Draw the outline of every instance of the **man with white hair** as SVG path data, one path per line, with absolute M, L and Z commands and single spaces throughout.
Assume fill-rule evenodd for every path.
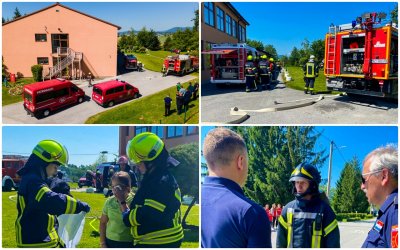
M 304 93 L 308 95 L 308 91 L 310 91 L 310 94 L 313 95 L 315 94 L 314 89 L 315 78 L 318 77 L 319 69 L 318 71 L 318 66 L 314 60 L 315 60 L 315 56 L 314 55 L 310 55 L 310 57 L 307 63 L 303 66 L 304 76 L 305 85 L 304 89 Z
M 365 192 L 368 202 L 380 207 L 377 219 L 374 225 L 370 231 L 362 247 L 365 248 L 375 248 L 379 247 L 392 248 L 398 248 L 398 148 L 392 145 L 388 145 L 388 146 L 377 148 L 367 155 L 363 162 L 362 179 L 361 189 Z

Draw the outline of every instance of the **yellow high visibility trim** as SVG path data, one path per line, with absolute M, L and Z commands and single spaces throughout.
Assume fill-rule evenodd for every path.
M 181 193 L 179 188 L 175 190 L 175 197 L 179 200 L 177 201 L 181 202 Z
M 288 229 L 288 225 L 283 218 L 283 216 L 279 216 L 278 221 L 286 230 Z
M 164 244 L 173 243 L 178 241 L 182 239 L 183 239 L 184 235 L 182 230 L 179 234 L 167 237 L 165 237 L 157 239 L 151 239 L 139 240 L 135 240 L 135 243 L 138 244 Z
M 311 248 L 320 248 L 322 233 L 322 229 L 320 230 L 315 230 L 315 220 L 313 223 L 313 230 L 312 237 Z
M 132 226 L 134 226 L 141 225 L 137 222 L 136 215 L 138 207 L 135 207 L 134 209 L 130 211 L 129 218 L 129 220 Z
M 335 229 L 338 225 L 338 223 L 336 219 L 334 219 L 326 228 L 325 226 L 324 233 L 325 231 L 325 236 L 326 236 Z
M 37 199 L 37 202 L 40 202 L 41 199 L 46 192 L 50 192 L 51 191 L 48 187 L 44 186 L 38 191 L 38 192 L 35 198 L 36 201 Z
M 51 241 L 55 241 L 58 242 L 58 236 L 56 231 L 54 227 L 55 223 L 55 218 L 54 216 L 49 214 L 48 217 L 48 233 L 51 240 Z
M 20 221 L 24 212 L 25 206 L 25 202 L 23 197 L 19 195 L 18 194 L 18 199 L 21 211 L 21 215 L 17 218 L 16 225 L 16 233 L 17 245 L 20 244 L 22 244 L 22 229 L 20 223 Z
M 21 244 L 17 244 L 17 247 L 26 248 L 52 248 L 57 246 L 58 244 L 57 240 L 56 242 L 50 241 L 51 242 L 41 243 L 25 244 L 19 243 Z
M 293 217 L 293 213 L 289 213 L 287 214 L 288 218 L 288 221 L 287 226 L 288 224 L 288 229 L 287 246 L 288 248 L 292 248 L 292 233 L 293 229 L 292 227 Z
M 155 209 L 161 211 L 159 212 L 164 212 L 164 211 L 166 207 L 165 205 L 154 200 L 150 199 L 145 199 L 144 204 L 145 205 L 149 206 Z
M 65 212 L 65 214 L 75 214 L 77 205 L 77 201 L 73 198 L 67 195 L 66 197 L 67 199 L 67 206 Z
M 311 178 L 312 180 L 313 178 L 313 176 L 302 167 L 301 169 L 301 173 Z
M 179 226 L 167 229 L 156 231 L 143 235 L 137 237 L 137 240 L 144 240 L 151 239 L 160 238 L 171 235 L 176 234 L 182 231 L 183 230 L 181 225 L 179 225 Z

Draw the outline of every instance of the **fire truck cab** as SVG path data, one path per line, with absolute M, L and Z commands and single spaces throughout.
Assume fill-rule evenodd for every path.
M 18 170 L 23 167 L 27 160 L 23 159 L 16 159 L 12 158 L 14 159 L 3 159 L 2 162 L 2 190 L 5 191 L 11 191 L 12 189 L 13 188 L 17 190 L 21 179 L 20 178 L 17 174 Z
M 392 99 L 398 99 L 398 29 L 390 24 L 384 25 L 380 25 L 380 20 L 385 16 L 381 13 L 367 13 L 350 24 L 337 26 L 332 25 L 329 29 L 329 33 L 326 36 L 325 45 L 324 73 L 326 76 L 326 82 L 328 90 L 333 90 L 345 92 L 350 96 L 374 96 Z
M 211 45 L 211 50 L 203 51 L 202 54 L 206 54 L 210 55 L 210 64 L 211 78 L 210 82 L 214 84 L 243 84 L 246 82 L 245 75 L 245 66 L 248 55 L 252 55 L 254 59 L 262 54 L 254 48 L 245 43 L 231 44 L 225 43 L 223 44 L 215 44 Z

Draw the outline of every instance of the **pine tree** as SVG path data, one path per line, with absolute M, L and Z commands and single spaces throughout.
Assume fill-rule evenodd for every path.
M 361 172 L 359 160 L 354 156 L 353 159 L 345 163 L 345 166 L 341 173 L 340 177 L 336 185 L 336 191 L 333 197 L 332 206 L 336 212 L 341 212 L 345 213 L 352 212 L 367 212 L 369 205 L 364 193 L 360 188 L 361 184 Z
M 315 144 L 321 133 L 315 131 L 313 127 L 278 127 L 241 127 L 233 128 L 245 139 L 249 155 L 249 174 L 247 182 L 244 188 L 247 195 L 260 204 L 275 203 L 285 204 L 294 199 L 292 192 L 292 185 L 289 181 L 291 173 L 297 165 L 303 162 L 308 162 L 318 167 L 326 161 L 327 157 L 325 150 L 315 151 Z
M 16 7 L 15 11 L 14 12 L 13 20 L 18 18 L 22 16 L 18 8 Z

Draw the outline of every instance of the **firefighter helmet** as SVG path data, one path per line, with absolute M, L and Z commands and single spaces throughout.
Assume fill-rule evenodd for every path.
M 267 59 L 267 56 L 266 55 L 262 55 L 261 58 L 263 59 Z
M 67 149 L 61 144 L 58 142 L 54 140 L 41 140 L 36 146 L 33 150 L 32 154 L 36 155 L 37 156 L 44 161 L 50 163 L 55 163 L 67 166 L 69 157 Z
M 291 174 L 291 178 L 289 180 L 293 185 L 293 191 L 297 197 L 302 197 L 308 194 L 314 194 L 319 193 L 318 188 L 319 185 L 321 181 L 321 176 L 319 172 L 313 165 L 306 163 L 300 163 L 294 170 Z M 300 180 L 304 180 L 304 179 L 308 180 L 310 184 L 308 189 L 303 193 L 302 194 L 298 194 L 296 189 L 295 186 L 295 181 Z
M 310 55 L 310 58 L 308 59 L 315 59 L 315 56 L 314 55 Z
M 272 56 L 269 60 L 270 62 L 274 62 L 274 58 L 273 60 Z
M 128 156 L 130 160 L 136 164 L 140 162 L 147 161 L 151 161 L 158 157 L 164 148 L 164 143 L 156 134 L 148 132 L 144 132 L 135 136 L 133 139 L 128 142 L 126 150 Z
M 247 57 L 247 61 L 252 61 L 253 60 L 253 56 L 252 55 L 248 55 Z
M 120 156 L 118 160 L 119 165 L 121 163 L 123 163 L 128 164 L 128 160 L 126 156 Z

